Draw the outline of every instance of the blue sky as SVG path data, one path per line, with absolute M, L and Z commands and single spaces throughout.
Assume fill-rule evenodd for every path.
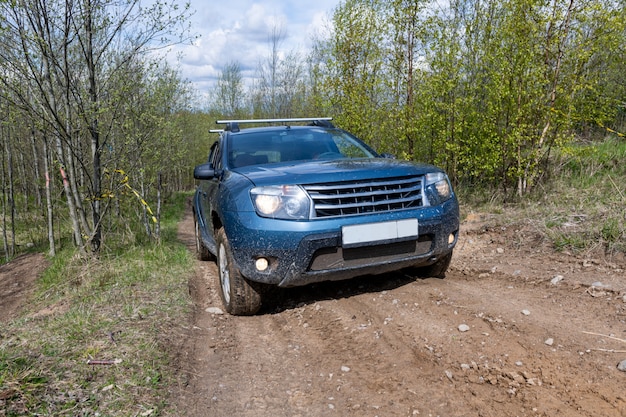
M 280 48 L 282 53 L 300 52 L 304 54 L 310 50 L 312 36 L 327 27 L 332 12 L 339 4 L 341 0 L 279 0 L 257 1 L 235 0 L 190 0 L 191 8 L 196 11 L 191 22 L 191 31 L 200 36 L 193 45 L 180 45 L 173 48 L 168 56 L 172 63 L 179 52 L 183 55 L 178 65 L 184 78 L 190 80 L 202 96 L 214 83 L 224 65 L 232 61 L 239 62 L 245 79 L 249 83 L 260 61 L 268 56 L 270 49 L 269 38 L 273 28 L 282 28 L 285 38 Z M 180 0 L 181 4 L 186 0 Z

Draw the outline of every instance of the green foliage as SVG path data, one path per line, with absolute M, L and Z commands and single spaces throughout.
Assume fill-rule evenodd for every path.
M 0 116 L 0 122 L 17 126 L 8 134 L 0 133 L 2 143 L 10 144 L 16 157 L 6 159 L 8 173 L 18 169 L 20 175 L 2 176 L 3 186 L 11 185 L 18 197 L 33 198 L 41 209 L 47 203 L 47 229 L 50 242 L 55 241 L 53 223 L 70 224 L 74 243 L 85 253 L 87 247 L 97 252 L 107 231 L 105 227 L 109 205 L 125 185 L 109 175 L 121 169 L 133 179 L 133 187 L 145 201 L 160 188 L 162 192 L 178 191 L 192 186 L 187 161 L 195 156 L 192 147 L 182 146 L 187 128 L 178 122 L 176 115 L 189 111 L 191 96 L 188 85 L 161 58 L 154 55 L 155 51 L 172 43 L 189 40 L 187 26 L 184 21 L 188 16 L 188 5 L 182 7 L 168 0 L 143 7 L 137 2 L 116 2 L 108 0 L 83 4 L 51 0 L 44 9 L 30 2 L 0 2 L 0 26 L 7 30 L 0 32 L 0 71 L 8 77 L 0 77 L 0 103 L 9 109 Z M 44 182 L 52 187 L 44 203 L 42 193 Z M 18 207 L 10 203 L 12 211 Z
M 508 199 L 527 197 L 554 175 L 553 162 L 580 171 L 580 181 L 588 181 L 587 173 L 607 168 L 624 169 L 619 157 L 599 154 L 596 163 L 581 165 L 575 154 L 582 151 L 577 139 L 600 141 L 608 132 L 622 138 L 626 124 L 624 63 L 626 56 L 626 7 L 613 1 L 554 2 L 535 0 L 454 0 L 444 4 L 430 0 L 348 0 L 337 5 L 327 32 L 319 36 L 308 59 L 291 51 L 282 59 L 278 49 L 284 35 L 278 28 L 272 34 L 271 53 L 258 69 L 259 81 L 248 91 L 242 91 L 240 64 L 231 61 L 224 69 L 211 113 L 192 111 L 193 93 L 175 69 L 142 53 L 149 40 L 171 32 L 185 16 L 185 10 L 169 9 L 167 1 L 139 14 L 131 2 L 127 20 L 117 22 L 110 13 L 113 2 L 94 3 L 96 41 L 91 56 L 99 56 L 98 66 L 87 65 L 75 42 L 86 37 L 83 24 L 55 26 L 59 31 L 40 34 L 36 19 L 47 17 L 53 22 L 62 22 L 61 8 L 49 7 L 41 17 L 29 2 L 1 2 L 0 67 L 13 77 L 0 78 L 1 136 L 3 146 L 3 191 L 13 185 L 15 195 L 3 192 L 3 209 L 17 216 L 2 228 L 14 231 L 18 251 L 49 245 L 48 234 L 57 245 L 93 239 L 99 229 L 104 247 L 148 242 L 157 230 L 146 208 L 157 211 L 158 191 L 167 199 L 172 193 L 193 188 L 192 167 L 205 160 L 213 139 L 208 132 L 216 119 L 226 116 L 333 116 L 336 124 L 356 134 L 381 152 L 393 153 L 401 158 L 433 163 L 446 169 L 455 184 L 464 187 L 495 189 L 497 198 Z M 116 38 L 120 43 L 100 43 L 102 31 L 121 29 L 133 19 L 146 30 L 135 32 L 136 38 Z M 51 219 L 47 218 L 44 198 L 45 160 L 51 186 Z M 41 65 L 57 65 L 53 80 L 30 70 Z M 64 190 L 61 167 L 74 183 Z M 138 218 L 144 222 L 139 229 L 128 228 Z M 128 181 L 113 173 L 123 171 Z M 36 20 L 16 19 L 24 14 Z M 81 19 L 83 14 L 71 14 L 72 19 Z M 38 206 L 37 217 L 29 209 Z M 86 80 L 96 83 L 89 90 Z
M 477 212 L 487 212 L 524 231 L 521 236 L 551 243 L 554 249 L 588 256 L 620 259 L 626 251 L 626 187 L 626 168 L 623 163 L 626 157 L 626 141 L 610 137 L 601 142 L 572 142 L 551 154 L 545 175 L 549 180 L 523 198 L 512 198 L 493 186 L 470 187 L 460 186 L 456 190 L 462 207 Z
M 578 135 L 615 123 L 625 91 L 619 68 L 623 66 L 625 36 L 624 9 L 612 1 L 569 3 L 526 0 L 451 1 L 445 6 L 431 1 L 399 0 L 388 2 L 353 0 L 342 3 L 333 13 L 333 31 L 317 45 L 316 56 L 319 62 L 315 75 L 321 86 L 316 101 L 327 105 L 339 125 L 353 131 L 377 148 L 406 158 L 432 162 L 445 168 L 456 183 L 478 185 L 498 185 L 505 194 L 527 195 L 544 178 L 554 150 L 566 146 Z
M 333 17 L 335 32 L 329 40 L 318 48 L 320 64 L 319 68 L 324 74 L 318 91 L 323 97 L 320 102 L 326 103 L 325 111 L 334 116 L 337 124 L 343 128 L 354 133 L 377 148 L 384 140 L 381 136 L 383 126 L 371 122 L 383 120 L 384 115 L 379 107 L 384 104 L 384 91 L 380 80 L 384 56 L 382 47 L 383 43 L 383 34 L 386 29 L 386 24 L 381 18 L 385 2 L 375 0 L 371 1 L 358 1 L 350 0 L 338 6 Z M 387 138 L 391 142 L 397 138 Z

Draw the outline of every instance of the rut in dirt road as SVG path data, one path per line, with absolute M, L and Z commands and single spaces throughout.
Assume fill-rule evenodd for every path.
M 196 305 L 188 337 L 178 355 L 182 383 L 173 396 L 175 407 L 171 415 L 202 416 L 505 416 L 626 416 L 626 375 L 616 369 L 616 364 L 626 356 L 615 351 L 626 350 L 624 343 L 601 335 L 626 336 L 626 309 L 619 283 L 624 280 L 619 268 L 600 264 L 586 276 L 569 274 L 564 282 L 554 286 L 548 279 L 553 273 L 529 251 L 515 253 L 514 259 L 536 259 L 521 272 L 507 273 L 511 259 L 500 256 L 478 236 L 472 236 L 475 245 L 460 245 L 447 279 L 414 279 L 408 272 L 323 284 L 284 291 L 279 303 L 250 318 L 208 313 L 207 308 L 221 306 L 216 284 L 216 266 L 210 262 L 198 262 L 196 274 L 190 279 L 190 291 Z M 591 294 L 585 280 L 600 277 L 614 286 L 603 294 Z M 193 249 L 193 219 L 188 215 L 181 226 L 181 238 Z M 570 268 L 566 256 L 551 264 Z M 463 323 L 469 330 L 458 330 Z

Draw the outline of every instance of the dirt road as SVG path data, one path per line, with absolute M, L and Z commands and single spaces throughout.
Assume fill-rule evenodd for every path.
M 197 272 L 190 282 L 190 290 L 196 306 L 189 337 L 180 351 L 181 386 L 173 390 L 177 415 L 198 416 L 546 416 L 626 416 L 626 373 L 617 369 L 618 363 L 626 358 L 626 278 L 622 263 L 553 253 L 526 226 L 503 228 L 489 227 L 489 218 L 473 215 L 463 225 L 462 235 L 447 279 L 418 279 L 403 273 L 326 284 L 286 291 L 280 303 L 251 318 L 212 313 L 212 307 L 220 308 L 215 263 L 198 261 Z M 180 238 L 193 248 L 193 221 L 189 214 L 180 228 Z

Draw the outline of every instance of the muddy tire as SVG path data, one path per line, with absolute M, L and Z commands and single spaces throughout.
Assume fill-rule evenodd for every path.
M 445 278 L 446 272 L 451 262 L 452 256 L 452 252 L 446 255 L 433 264 L 425 267 L 421 267 L 417 269 L 418 275 L 422 277 L 439 278 Z
M 262 298 L 260 284 L 250 282 L 242 276 L 235 264 L 228 239 L 223 228 L 220 228 L 216 234 L 218 275 L 220 290 L 220 294 L 226 311 L 233 315 L 252 315 L 258 312 L 261 306 Z
M 210 261 L 215 259 L 211 253 L 205 246 L 202 241 L 199 226 L 199 224 L 196 216 L 194 212 L 194 225 L 196 248 L 196 255 L 198 260 L 205 261 Z

